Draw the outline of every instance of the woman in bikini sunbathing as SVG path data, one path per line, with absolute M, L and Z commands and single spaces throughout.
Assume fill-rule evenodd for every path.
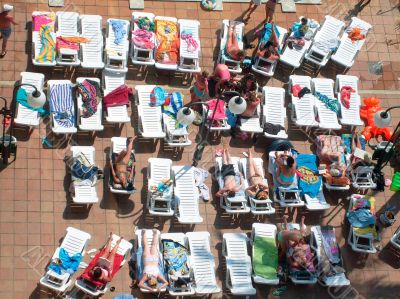
M 269 188 L 267 184 L 264 183 L 264 178 L 262 170 L 260 170 L 257 166 L 255 162 L 251 151 L 249 147 L 247 157 L 248 155 L 249 171 L 249 177 L 250 185 L 246 190 L 247 193 L 252 197 L 259 200 L 263 200 L 268 199 L 269 192 Z
M 288 217 L 289 216 L 285 215 L 283 217 L 283 230 L 279 232 L 277 236 L 278 242 L 280 249 L 280 254 L 281 258 L 285 258 L 287 252 L 290 247 L 294 248 L 295 247 L 297 246 L 301 248 L 304 243 L 305 245 L 305 241 L 304 238 L 306 234 L 304 220 L 305 222 L 305 216 L 301 216 L 300 226 L 300 230 L 294 229 L 289 230 L 287 221 Z
M 239 173 L 240 178 L 240 182 L 237 181 L 237 175 L 234 168 L 230 154 L 227 149 L 223 148 L 223 164 L 221 170 L 222 175 L 224 180 L 224 187 L 217 192 L 216 195 L 218 197 L 222 197 L 226 195 L 229 197 L 235 197 L 236 192 L 240 191 L 243 185 L 243 177 L 241 173 Z
M 119 247 L 119 245 L 123 238 L 122 237 L 116 242 L 115 246 L 111 249 L 112 237 L 112 233 L 110 233 L 109 238 L 103 250 L 103 254 L 99 258 L 96 264 L 89 272 L 89 276 L 96 281 L 102 282 L 106 283 L 111 281 L 114 261 L 115 257 Z
M 142 256 L 143 260 L 143 275 L 138 285 L 141 288 L 146 289 L 151 292 L 159 292 L 168 285 L 168 281 L 164 278 L 159 269 L 159 253 L 158 249 L 159 241 L 159 235 L 157 230 L 153 230 L 153 239 L 151 248 L 149 248 L 146 235 L 146 230 L 142 230 L 142 234 L 143 254 Z M 158 287 L 158 282 L 161 281 L 162 285 Z
M 134 171 L 134 163 L 132 166 L 130 171 L 128 171 L 128 165 L 131 155 L 131 153 L 136 136 L 128 139 L 128 143 L 127 150 L 124 150 L 119 153 L 114 162 L 114 163 L 110 159 L 110 164 L 111 172 L 114 184 L 121 184 L 124 189 L 127 189 L 128 184 L 132 182 Z
M 278 183 L 283 186 L 289 186 L 294 182 L 296 170 L 296 164 L 295 160 L 292 155 L 285 151 L 284 153 L 278 154 L 278 152 L 275 152 L 275 156 L 277 165 L 276 174 L 276 178 Z
M 232 21 L 229 26 L 228 33 L 228 39 L 226 49 L 227 54 L 233 59 L 239 61 L 243 59 L 245 55 L 244 51 L 240 49 L 236 33 L 236 24 Z

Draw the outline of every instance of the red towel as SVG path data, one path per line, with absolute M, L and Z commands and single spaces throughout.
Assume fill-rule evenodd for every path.
M 103 102 L 104 108 L 106 109 L 109 107 L 120 106 L 125 105 L 129 105 L 129 95 L 133 94 L 132 88 L 131 88 L 126 85 L 121 85 L 121 86 L 117 88 L 105 96 L 104 95 Z
M 208 116 L 208 118 L 211 118 L 213 114 L 212 110 L 213 112 L 215 109 L 215 113 L 214 118 L 216 120 L 226 119 L 225 106 L 225 102 L 222 100 L 219 101 L 217 107 L 217 99 L 213 99 L 207 102 L 207 103 L 209 106 L 210 112 Z
M 341 101 L 345 108 L 349 109 L 350 107 L 350 101 L 351 93 L 355 92 L 355 91 L 352 87 L 348 86 L 343 86 L 341 89 Z
M 96 265 L 99 258 L 103 253 L 105 249 L 105 248 L 97 254 L 96 255 L 89 264 L 84 271 L 84 273 L 78 278 L 80 279 L 84 279 L 90 282 L 95 285 L 99 288 L 103 287 L 106 284 L 103 282 L 94 280 L 89 274 L 89 271 Z M 112 272 L 110 274 L 110 279 L 112 279 L 119 269 L 123 260 L 124 260 L 124 256 L 120 255 L 121 254 L 116 254 L 114 260 Z

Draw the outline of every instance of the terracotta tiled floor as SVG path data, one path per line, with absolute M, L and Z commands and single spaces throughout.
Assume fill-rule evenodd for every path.
M 258 219 L 250 215 L 233 218 L 222 212 L 216 199 L 200 204 L 200 210 L 205 222 L 192 228 L 180 225 L 172 218 L 153 218 L 145 208 L 147 160 L 151 157 L 169 157 L 178 165 L 190 164 L 194 145 L 175 156 L 160 144 L 152 145 L 139 138 L 137 149 L 136 193 L 128 198 L 113 196 L 101 182 L 97 188 L 101 201 L 88 209 L 71 205 L 68 191 L 69 177 L 62 159 L 72 144 L 94 145 L 96 149 L 96 163 L 101 167 L 105 166 L 111 136 L 131 136 L 136 133 L 136 111 L 132 107 L 132 124 L 125 125 L 121 130 L 110 127 L 92 137 L 84 133 L 75 134 L 70 141 L 56 149 L 44 149 L 39 139 L 49 130 L 47 124 L 43 123 L 28 136 L 24 129 L 17 130 L 18 146 L 18 156 L 17 161 L 0 171 L 0 266 L 0 298 L 53 298 L 37 285 L 39 280 L 60 239 L 64 236 L 66 227 L 73 226 L 89 232 L 92 236 L 89 248 L 98 248 L 102 246 L 109 232 L 113 231 L 129 240 L 134 236 L 134 226 L 150 228 L 157 223 L 162 232 L 210 231 L 212 238 L 212 251 L 216 257 L 217 275 L 223 288 L 225 275 L 224 262 L 221 256 L 222 233 L 233 231 L 250 232 L 252 222 L 280 222 L 285 211 L 278 208 L 276 214 L 269 217 Z M 318 285 L 307 287 L 290 285 L 283 298 L 357 298 L 398 298 L 400 283 L 399 261 L 386 245 L 399 223 L 385 230 L 382 237 L 382 251 L 374 255 L 362 256 L 351 251 L 345 241 L 348 229 L 344 222 L 348 193 L 324 192 L 332 208 L 328 211 L 320 213 L 309 213 L 305 209 L 290 216 L 297 220 L 299 212 L 307 216 L 306 225 L 327 224 L 335 226 L 352 288 L 338 295 L 336 290 L 327 289 Z M 378 16 L 378 10 L 386 10 L 395 5 L 397 1 L 373 0 L 358 16 L 374 26 L 355 64 L 348 73 L 359 77 L 362 96 L 379 96 L 384 107 L 399 104 L 399 84 L 400 70 L 399 45 L 386 46 L 385 39 L 400 40 L 394 28 L 399 16 L 398 9 Z M 46 79 L 65 78 L 73 80 L 85 72 L 59 68 L 51 69 L 33 68 L 30 61 L 30 40 L 31 12 L 37 10 L 49 11 L 46 0 L 16 0 L 11 2 L 14 6 L 14 16 L 19 23 L 10 39 L 8 55 L 0 61 L 0 94 L 11 100 L 13 83 L 20 78 L 20 71 L 32 71 L 45 73 Z M 249 4 L 236 4 L 224 3 L 224 12 L 206 12 L 201 9 L 198 2 L 179 2 L 145 1 L 146 11 L 161 15 L 198 19 L 201 23 L 202 58 L 201 66 L 209 71 L 213 68 L 218 50 L 218 34 L 222 19 L 238 19 Z M 287 27 L 301 15 L 322 21 L 325 14 L 329 14 L 342 19 L 357 1 L 323 1 L 323 5 L 297 5 L 297 14 L 282 13 L 278 4 L 275 19 L 279 26 Z M 109 17 L 129 19 L 132 11 L 128 10 L 128 1 L 102 0 L 66 0 L 66 11 L 75 11 L 81 14 L 101 14 L 104 24 Z M 168 89 L 180 88 L 188 100 L 188 85 L 182 85 L 182 79 L 170 74 L 155 75 L 154 69 L 149 69 L 144 74 L 131 64 L 127 79 L 130 86 L 138 84 L 156 84 L 169 85 Z M 212 151 L 222 142 L 230 145 L 232 154 L 237 155 L 252 144 L 234 140 L 224 136 L 216 144 L 207 147 L 199 167 L 209 170 L 213 167 Z M 310 152 L 310 135 L 300 131 L 289 121 L 289 138 L 299 151 Z M 119 293 L 130 293 L 128 267 L 123 267 L 111 284 L 116 291 L 106 293 L 105 298 L 110 298 Z M 377 197 L 377 210 L 381 211 L 386 203 L 398 204 L 400 196 L 387 190 L 381 193 L 369 192 Z M 289 73 L 279 68 L 275 78 L 268 80 L 259 77 L 259 85 L 282 86 L 287 87 Z M 258 8 L 246 28 L 251 40 L 251 30 L 259 25 L 264 17 L 263 8 Z M 383 76 L 376 76 L 368 73 L 368 63 L 372 61 L 383 61 Z M 342 71 L 329 64 L 317 76 L 333 78 Z M 262 138 L 255 147 L 256 154 L 265 158 L 265 150 L 270 142 Z M 257 299 L 270 297 L 271 287 L 257 286 Z M 210 174 L 207 184 L 214 194 L 216 187 Z M 394 124 L 400 120 L 400 111 L 393 111 Z M 50 134 L 49 139 L 55 144 L 60 140 Z M 390 176 L 393 171 L 386 169 L 386 173 Z M 222 292 L 214 298 L 223 297 Z

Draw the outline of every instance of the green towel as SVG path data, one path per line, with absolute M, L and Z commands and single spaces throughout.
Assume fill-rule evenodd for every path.
M 275 240 L 275 238 L 268 237 L 264 237 L 256 236 L 253 245 L 253 268 L 256 275 L 266 279 L 276 279 L 277 277 L 278 256 L 278 252 Z

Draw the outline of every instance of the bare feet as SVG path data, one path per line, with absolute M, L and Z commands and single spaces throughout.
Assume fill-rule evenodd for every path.
M 155 229 L 152 230 L 153 234 L 154 235 L 155 235 L 159 232 Z

